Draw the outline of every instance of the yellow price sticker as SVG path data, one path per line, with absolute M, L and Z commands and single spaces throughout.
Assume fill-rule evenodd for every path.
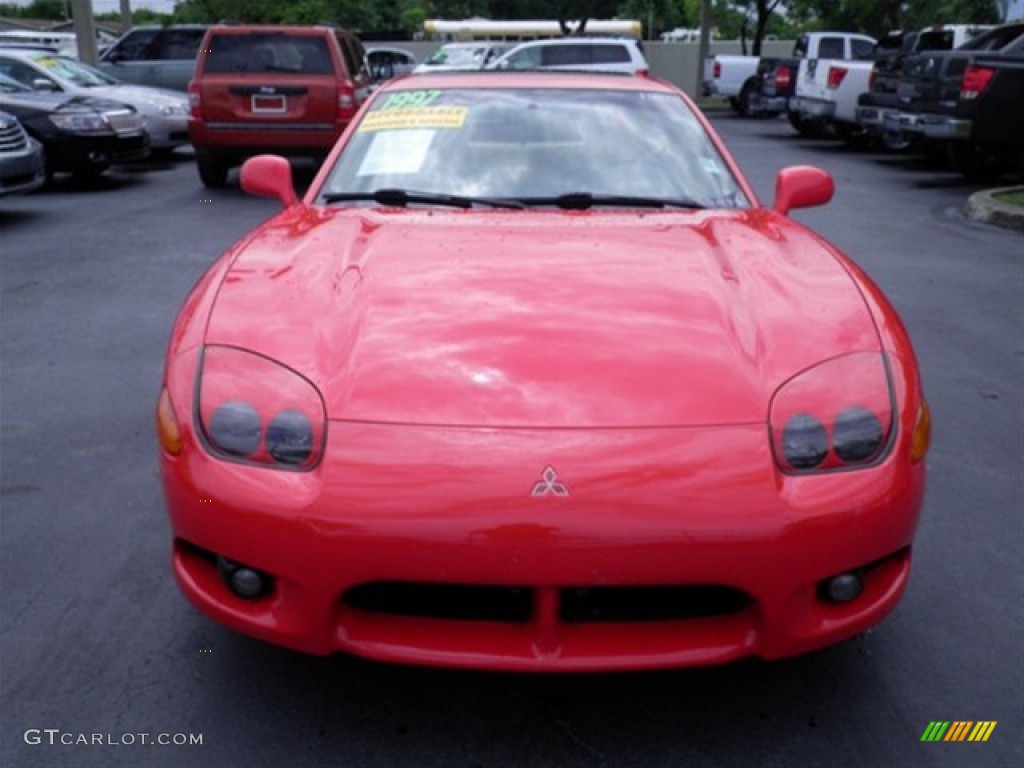
M 466 106 L 438 107 L 391 109 L 372 112 L 367 114 L 358 128 L 358 132 L 369 131 L 405 129 L 410 128 L 462 128 L 469 110 Z

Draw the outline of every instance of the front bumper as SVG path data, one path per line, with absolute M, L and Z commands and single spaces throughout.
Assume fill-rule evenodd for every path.
M 784 96 L 773 96 L 762 94 L 756 94 L 754 98 L 752 106 L 755 113 L 765 115 L 772 115 L 781 114 L 787 111 L 789 99 Z
M 34 139 L 28 137 L 26 146 L 23 151 L 8 154 L 0 159 L 0 196 L 17 193 L 24 193 L 29 192 L 45 184 L 45 158 L 42 145 Z
M 189 143 L 188 122 L 186 115 L 173 115 L 151 114 L 146 116 L 145 123 L 150 142 L 151 149 L 160 150 L 172 149 Z
M 187 436 L 180 457 L 162 456 L 165 489 L 174 539 L 173 570 L 184 593 L 203 613 L 234 629 L 283 646 L 318 654 L 342 651 L 377 659 L 443 666 L 546 671 L 632 669 L 710 664 L 748 656 L 780 658 L 838 642 L 877 624 L 895 607 L 908 581 L 911 543 L 923 496 L 924 467 L 900 460 L 902 436 L 887 461 L 871 469 L 801 477 L 782 476 L 774 467 L 763 424 L 703 429 L 626 430 L 501 430 L 363 425 L 331 422 L 325 459 L 312 473 L 284 472 L 212 459 Z M 491 601 L 519 600 L 526 612 L 510 618 L 482 607 L 479 615 L 366 604 L 366 591 L 411 587 L 416 595 L 438 587 Z M 614 618 L 566 606 L 641 594 L 617 588 L 649 587 L 670 599 L 717 603 L 688 615 L 688 606 L 643 617 L 630 604 Z M 243 599 L 229 591 L 217 574 L 215 554 L 270 574 L 274 590 L 256 599 Z M 818 596 L 819 583 L 829 576 L 867 566 L 864 593 L 850 603 L 830 603 Z M 553 466 L 571 495 L 530 495 L 546 466 Z
M 149 141 L 146 132 L 129 135 L 89 135 L 64 133 L 59 137 L 46 142 L 47 159 L 53 171 L 82 172 L 101 171 L 113 164 L 129 164 L 146 158 L 149 153 Z
M 883 123 L 886 130 L 896 130 L 934 140 L 941 140 L 964 141 L 970 138 L 972 121 L 968 119 L 942 115 L 906 113 L 895 110 L 884 113 Z

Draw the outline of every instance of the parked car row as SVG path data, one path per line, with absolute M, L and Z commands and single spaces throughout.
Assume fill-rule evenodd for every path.
M 0 109 L 16 118 L 30 137 L 42 145 L 45 152 L 44 172 L 47 179 L 57 172 L 67 172 L 79 176 L 96 176 L 114 164 L 133 162 L 143 159 L 149 154 L 149 139 L 142 116 L 136 109 L 120 102 L 91 96 L 72 96 L 62 93 L 36 91 L 0 73 Z
M 164 89 L 123 83 L 71 57 L 55 54 L 43 48 L 0 48 L 0 73 L 36 91 L 70 95 L 98 97 L 120 102 L 133 107 L 142 117 L 153 151 L 169 151 L 188 142 L 187 120 L 188 100 L 180 93 Z
M 785 112 L 794 128 L 803 135 L 834 137 L 855 145 L 876 140 L 888 149 L 900 151 L 915 146 L 932 153 L 945 152 L 957 169 L 973 179 L 991 180 L 1024 167 L 1024 21 L 995 27 L 944 25 L 909 34 L 895 34 L 877 43 L 868 59 L 861 55 L 825 57 L 820 44 L 815 56 L 813 42 L 822 43 L 824 33 L 802 36 L 804 55 L 792 60 L 760 60 L 756 74 L 743 87 L 750 91 L 740 112 L 747 114 L 769 114 Z M 712 78 L 708 88 L 716 93 L 716 80 L 725 83 L 730 60 L 710 62 Z

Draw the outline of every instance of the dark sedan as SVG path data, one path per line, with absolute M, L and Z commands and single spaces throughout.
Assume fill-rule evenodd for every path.
M 67 172 L 80 177 L 97 176 L 112 165 L 142 160 L 149 154 L 149 140 L 140 114 L 130 106 L 113 101 L 88 97 L 69 97 L 64 94 L 36 92 L 5 76 L 0 75 L 0 109 L 15 116 L 30 136 L 43 144 L 46 154 L 46 173 L 49 178 L 56 172 Z

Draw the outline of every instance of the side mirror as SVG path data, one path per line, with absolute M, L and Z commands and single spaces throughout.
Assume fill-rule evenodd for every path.
M 247 160 L 243 165 L 240 172 L 240 183 L 244 191 L 255 196 L 277 198 L 288 208 L 299 203 L 294 189 L 291 166 L 285 158 L 274 155 L 258 155 Z
M 776 180 L 775 201 L 772 207 L 778 213 L 786 215 L 793 209 L 811 207 L 826 204 L 832 199 L 835 186 L 832 176 L 822 169 L 811 166 L 792 166 L 783 169 L 779 172 Z
M 32 82 L 32 87 L 35 91 L 44 92 L 55 92 L 57 88 L 56 84 L 52 81 L 46 78 L 35 78 Z

